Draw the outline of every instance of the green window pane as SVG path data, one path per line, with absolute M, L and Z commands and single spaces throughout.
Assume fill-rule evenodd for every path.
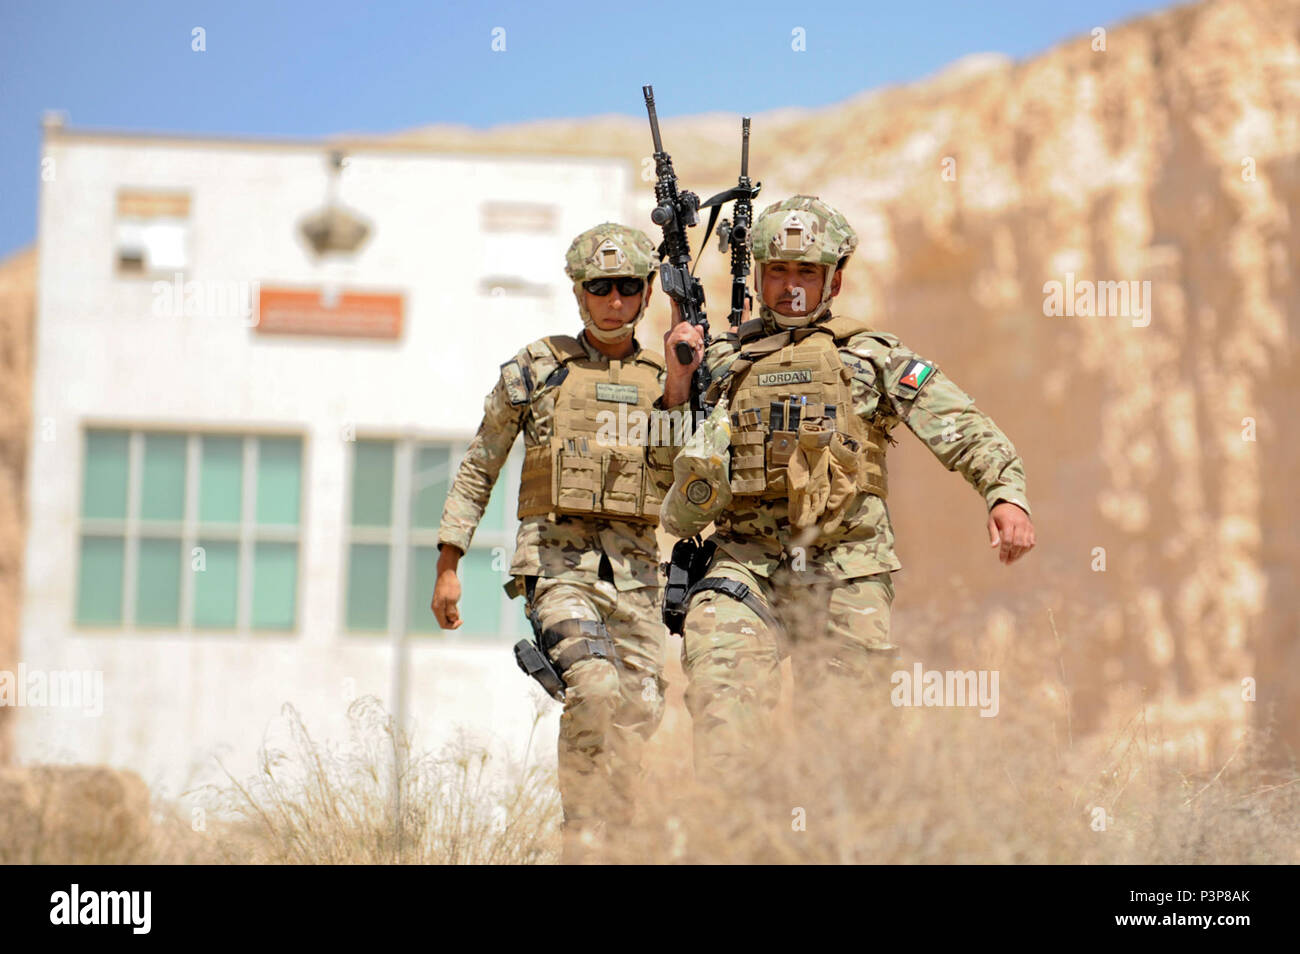
M 416 458 L 416 470 L 412 484 L 413 496 L 411 518 L 413 527 L 435 529 L 439 527 L 450 480 L 450 452 L 447 446 L 424 446 L 419 448 Z
M 415 633 L 432 633 L 438 631 L 437 623 L 431 609 L 431 600 L 436 577 L 437 548 L 430 546 L 411 547 L 407 588 L 408 602 L 408 631 Z
M 202 628 L 234 629 L 237 624 L 238 563 L 239 556 L 238 544 L 232 541 L 204 541 L 199 544 L 202 548 L 201 559 L 198 555 L 190 560 L 190 570 L 195 574 L 194 593 L 194 626 Z
M 241 518 L 243 438 L 235 436 L 204 435 L 201 440 L 201 456 L 199 498 L 199 521 L 209 523 L 239 523 Z
M 298 549 L 295 543 L 260 542 L 255 545 L 252 623 L 254 629 L 288 630 L 294 628 L 296 600 Z
M 459 574 L 462 587 L 460 610 L 463 621 L 461 632 L 471 636 L 499 636 L 501 629 L 501 611 L 504 594 L 502 588 L 507 578 L 506 570 L 508 566 L 503 556 L 494 557 L 492 549 L 472 548 L 459 562 Z M 497 569 L 493 567 L 494 558 L 498 565 Z
M 394 446 L 393 442 L 373 441 L 357 441 L 354 446 L 352 497 L 352 526 L 389 526 L 391 522 L 394 472 Z
M 139 541 L 135 617 L 138 626 L 176 626 L 179 620 L 180 577 L 181 567 L 181 545 L 179 539 L 143 538 Z
M 346 625 L 349 630 L 376 631 L 386 631 L 388 623 L 389 575 L 389 549 L 388 545 L 354 544 L 350 546 L 348 574 Z
M 182 434 L 146 434 L 144 440 L 144 461 L 141 491 L 141 519 L 180 521 L 184 516 L 186 439 Z
M 76 622 L 83 624 L 120 624 L 122 620 L 122 605 L 124 542 L 122 537 L 101 537 L 84 536 L 81 538 Z
M 299 521 L 299 507 L 301 483 L 301 438 L 264 438 L 259 441 L 256 510 L 256 523 L 261 524 L 297 525 Z
M 88 430 L 85 435 L 85 481 L 83 490 L 82 515 L 88 518 L 125 518 L 128 475 L 128 433 L 123 431 Z

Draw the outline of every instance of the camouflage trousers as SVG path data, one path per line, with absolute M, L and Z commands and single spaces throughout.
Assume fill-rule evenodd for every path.
M 531 607 L 544 630 L 569 619 L 603 622 L 619 656 L 619 665 L 592 656 L 574 663 L 564 675 L 566 695 L 559 731 L 558 766 L 560 792 L 566 827 L 599 820 L 620 825 L 631 820 L 634 791 L 641 775 L 643 748 L 662 720 L 664 708 L 664 668 L 667 633 L 660 614 L 658 588 L 649 587 L 621 592 L 605 580 L 592 583 L 538 578 Z M 559 642 L 550 653 L 553 660 L 573 646 L 574 637 Z
M 717 552 L 706 577 L 731 579 L 747 585 L 781 625 L 776 629 L 746 604 L 718 591 L 700 590 L 691 600 L 685 620 L 682 662 L 689 681 L 685 696 L 692 717 L 696 776 L 700 781 L 730 789 L 744 788 L 774 747 L 774 720 L 782 689 L 781 659 L 790 655 L 795 684 L 794 711 L 803 728 L 834 733 L 835 721 L 864 703 L 866 693 L 887 701 L 889 674 L 898 666 L 898 648 L 890 638 L 890 615 L 894 592 L 890 572 L 848 580 L 782 570 L 769 580 Z

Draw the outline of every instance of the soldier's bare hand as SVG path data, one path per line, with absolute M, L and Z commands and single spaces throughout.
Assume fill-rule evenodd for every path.
M 440 627 L 445 630 L 460 628 L 462 621 L 457 606 L 461 593 L 461 586 L 455 569 L 444 569 L 438 574 L 431 606 Z
M 990 546 L 999 548 L 998 556 L 1001 562 L 1008 565 L 1014 562 L 1033 548 L 1036 542 L 1033 524 L 1028 514 L 1017 505 L 1006 501 L 1001 501 L 993 507 L 989 514 L 987 526 L 990 538 Z
M 691 375 L 702 359 L 703 355 L 703 334 L 700 328 L 678 318 L 677 306 L 674 301 L 674 314 L 676 321 L 664 338 L 664 352 L 667 364 L 667 374 L 665 388 L 664 407 L 672 407 L 682 403 L 689 397 Z M 679 362 L 676 353 L 676 345 L 683 341 L 693 349 L 693 358 L 687 365 Z

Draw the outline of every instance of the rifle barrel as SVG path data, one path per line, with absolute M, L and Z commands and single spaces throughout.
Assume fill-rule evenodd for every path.
M 642 88 L 648 112 L 655 152 L 659 154 L 663 152 L 652 85 L 646 85 Z
M 742 122 L 742 148 L 741 175 L 742 179 L 748 177 L 749 142 L 750 136 L 750 117 L 743 117 Z

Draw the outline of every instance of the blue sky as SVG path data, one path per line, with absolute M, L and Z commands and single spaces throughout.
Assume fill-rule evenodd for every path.
M 718 111 L 753 114 L 770 108 L 827 105 L 872 88 L 915 80 L 968 53 L 993 51 L 1023 59 L 1073 36 L 1171 4 L 1138 0 L 1030 0 L 774 3 L 503 3 L 313 0 L 309 2 L 130 2 L 126 0 L 0 0 L 0 257 L 34 240 L 41 118 L 45 109 L 65 109 L 72 127 L 200 133 L 310 137 L 345 131 L 388 132 L 442 121 L 485 127 L 531 119 L 621 113 L 643 116 L 640 86 L 652 82 L 662 116 Z M 205 29 L 205 52 L 190 49 L 194 27 Z M 792 51 L 792 30 L 805 30 L 806 51 Z M 504 29 L 505 51 L 492 51 L 493 30 Z

